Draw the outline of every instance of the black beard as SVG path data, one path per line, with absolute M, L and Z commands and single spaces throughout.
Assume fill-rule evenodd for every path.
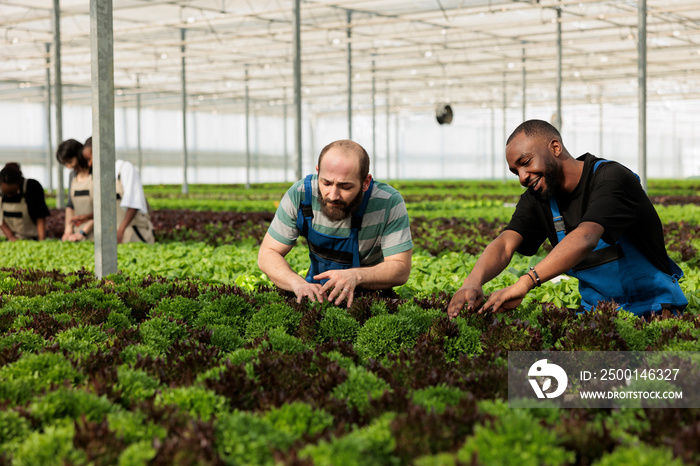
M 559 190 L 558 173 L 556 165 L 553 161 L 547 160 L 545 162 L 544 180 L 546 187 L 542 192 L 538 192 L 531 188 L 527 189 L 533 194 L 535 198 L 541 201 L 549 201 L 550 198 L 554 197 Z
M 365 193 L 361 190 L 353 200 L 347 203 L 339 201 L 333 205 L 327 199 L 323 197 L 319 187 L 317 191 L 317 195 L 320 200 L 322 214 L 332 221 L 339 221 L 348 217 L 356 211 L 357 211 L 362 202 Z

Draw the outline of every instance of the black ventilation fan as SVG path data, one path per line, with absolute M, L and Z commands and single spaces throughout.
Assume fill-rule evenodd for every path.
M 447 124 L 451 124 L 453 117 L 453 110 L 449 104 L 442 104 L 437 107 L 436 113 L 436 117 L 437 121 L 440 125 Z

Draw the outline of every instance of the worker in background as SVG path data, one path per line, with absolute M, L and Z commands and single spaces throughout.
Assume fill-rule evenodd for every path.
M 65 213 L 65 225 L 62 240 L 75 242 L 85 240 L 94 240 L 93 201 L 93 181 L 92 170 L 88 162 L 83 156 L 83 144 L 74 139 L 69 139 L 58 145 L 56 156 L 59 163 L 72 170 L 69 177 L 68 192 Z
M 151 244 L 155 242 L 154 230 L 150 218 L 148 206 L 139 173 L 135 166 L 128 161 L 117 159 L 115 164 L 117 211 L 117 243 L 142 242 Z M 83 150 L 83 157 L 87 160 L 89 165 L 92 166 L 92 137 L 86 140 Z
M 261 270 L 279 287 L 295 294 L 299 303 L 304 298 L 317 302 L 330 301 L 339 306 L 345 300 L 350 308 L 355 295 L 374 290 L 391 291 L 392 287 L 404 284 L 408 279 L 411 267 L 412 243 L 406 206 L 399 192 L 387 184 L 374 181 L 369 173 L 369 156 L 360 144 L 347 140 L 340 140 L 327 145 L 320 153 L 316 168 L 318 175 L 310 175 L 294 184 L 283 197 L 259 250 L 258 263 Z M 305 237 L 309 245 L 310 266 L 305 279 L 292 270 L 285 258 L 295 244 L 299 236 Z
M 1 194 L 0 199 L 0 231 L 9 241 L 24 240 L 44 240 L 46 236 L 46 218 L 51 215 L 45 201 L 45 195 L 43 187 L 37 180 L 24 178 L 18 163 L 7 163 L 0 173 Z

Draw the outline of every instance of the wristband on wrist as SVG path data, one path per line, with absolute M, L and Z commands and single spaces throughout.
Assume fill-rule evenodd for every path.
M 531 280 L 533 284 L 533 288 L 537 287 L 537 283 L 535 279 L 530 273 L 529 270 L 526 274 Z
M 530 270 L 534 276 L 534 279 L 536 282 L 535 286 L 537 287 L 541 286 L 541 281 L 539 276 L 536 271 L 534 267 L 532 267 L 531 265 Z M 532 279 L 532 276 L 531 277 Z
M 79 229 L 79 232 L 82 236 L 86 238 L 88 235 L 85 231 L 81 229 L 80 231 Z

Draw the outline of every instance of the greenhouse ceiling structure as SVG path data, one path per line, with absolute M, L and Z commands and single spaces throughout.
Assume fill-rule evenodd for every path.
M 301 93 L 303 104 L 322 111 L 343 113 L 350 107 L 357 112 L 370 112 L 373 94 L 387 96 L 393 111 L 425 111 L 442 102 L 464 106 L 547 105 L 556 103 L 559 88 L 565 104 L 604 102 L 637 105 L 640 7 L 638 1 L 374 0 L 302 0 L 300 10 Z M 164 108 L 181 107 L 184 67 L 188 104 L 203 110 L 238 111 L 248 89 L 249 100 L 268 108 L 294 102 L 294 0 L 113 0 L 115 105 L 120 106 L 139 105 Z M 646 78 L 648 99 L 680 101 L 700 98 L 700 3 L 695 0 L 650 0 L 646 1 Z M 0 9 L 0 100 L 46 101 L 47 78 L 55 83 L 54 24 L 54 0 L 1 0 Z M 60 65 L 64 104 L 91 105 L 90 2 L 83 0 L 60 0 Z

